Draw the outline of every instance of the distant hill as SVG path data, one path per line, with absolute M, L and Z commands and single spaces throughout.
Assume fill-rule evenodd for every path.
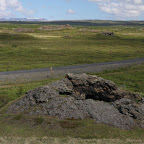
M 0 21 L 31 21 L 36 22 L 34 21 L 38 22 L 36 21 L 40 22 L 38 21 L 43 22 L 48 20 L 44 18 L 8 18 L 10 19 L 1 18 Z
M 66 25 L 68 24 L 72 26 L 113 26 L 118 25 L 123 26 L 121 25 L 126 26 L 144 26 L 144 21 L 120 21 L 104 20 L 64 20 L 50 21 L 46 19 L 42 18 L 12 18 L 8 19 L 2 18 L 0 19 L 0 23 L 4 23 L 19 24 L 33 24 L 50 25 Z

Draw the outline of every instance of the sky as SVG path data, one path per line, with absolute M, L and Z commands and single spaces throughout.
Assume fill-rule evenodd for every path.
M 44 18 L 48 20 L 97 20 L 95 19 L 104 20 L 144 20 L 144 0 L 0 0 L 0 18 Z

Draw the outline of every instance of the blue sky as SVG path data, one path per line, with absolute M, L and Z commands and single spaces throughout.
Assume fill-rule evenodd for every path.
M 20 17 L 39 18 L 45 18 L 49 20 L 75 20 L 92 19 L 113 20 L 143 20 L 144 16 L 144 0 L 0 0 L 0 18 L 16 18 Z

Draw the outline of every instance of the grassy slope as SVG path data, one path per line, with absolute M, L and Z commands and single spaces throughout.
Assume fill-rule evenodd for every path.
M 144 57 L 144 37 L 143 33 L 144 29 L 142 26 L 136 27 L 121 26 L 103 27 L 86 27 L 89 29 L 95 29 L 101 31 L 114 31 L 117 36 L 111 37 L 102 36 L 96 33 L 88 32 L 80 32 L 80 27 L 76 27 L 72 29 L 53 31 L 38 31 L 37 28 L 41 25 L 17 25 L 15 24 L 11 25 L 1 24 L 0 27 L 3 28 L 0 33 L 0 71 L 5 71 L 25 69 L 41 68 L 48 67 L 61 66 L 81 64 L 90 63 L 119 60 L 137 58 Z M 20 34 L 16 34 L 14 31 L 15 28 L 20 26 L 34 29 L 34 33 L 30 33 L 35 37 L 30 36 L 29 33 Z M 41 36 L 62 36 L 58 38 L 45 38 Z M 65 35 L 69 35 L 71 38 L 64 38 Z M 7 28 L 6 31 L 4 28 Z
M 49 117 L 39 117 L 41 116 L 34 117 L 30 117 L 22 115 L 20 117 L 19 115 L 15 116 L 6 115 L 2 115 L 0 118 L 0 125 L 1 127 L 0 132 L 0 136 L 5 136 L 12 137 L 10 136 L 17 137 L 45 137 L 43 136 L 52 137 L 62 138 L 69 137 L 73 138 L 92 139 L 119 139 L 123 140 L 128 139 L 140 140 L 144 141 L 144 130 L 142 129 L 124 130 L 119 129 L 111 127 L 107 125 L 101 124 L 96 124 L 95 120 L 90 119 L 80 120 L 69 120 L 71 119 L 65 120 L 60 120 Z

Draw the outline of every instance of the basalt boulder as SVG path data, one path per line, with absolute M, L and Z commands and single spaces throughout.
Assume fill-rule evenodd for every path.
M 134 101 L 130 99 L 123 98 L 123 99 L 118 100 L 113 103 L 115 108 L 117 108 L 120 113 L 124 115 L 128 116 L 136 120 L 138 121 L 136 122 L 144 128 L 144 104 L 141 102 Z
M 141 98 L 139 95 L 122 90 L 117 87 L 112 81 L 104 79 L 100 77 L 83 74 L 74 74 L 76 75 L 71 74 L 67 74 L 66 77 L 71 83 L 73 88 L 73 92 L 71 95 L 77 99 L 90 99 L 103 101 L 108 102 L 113 102 L 119 99 L 123 98 L 127 98 L 137 100 L 135 99 L 140 100 Z M 67 84 L 68 88 L 70 85 L 68 82 Z

